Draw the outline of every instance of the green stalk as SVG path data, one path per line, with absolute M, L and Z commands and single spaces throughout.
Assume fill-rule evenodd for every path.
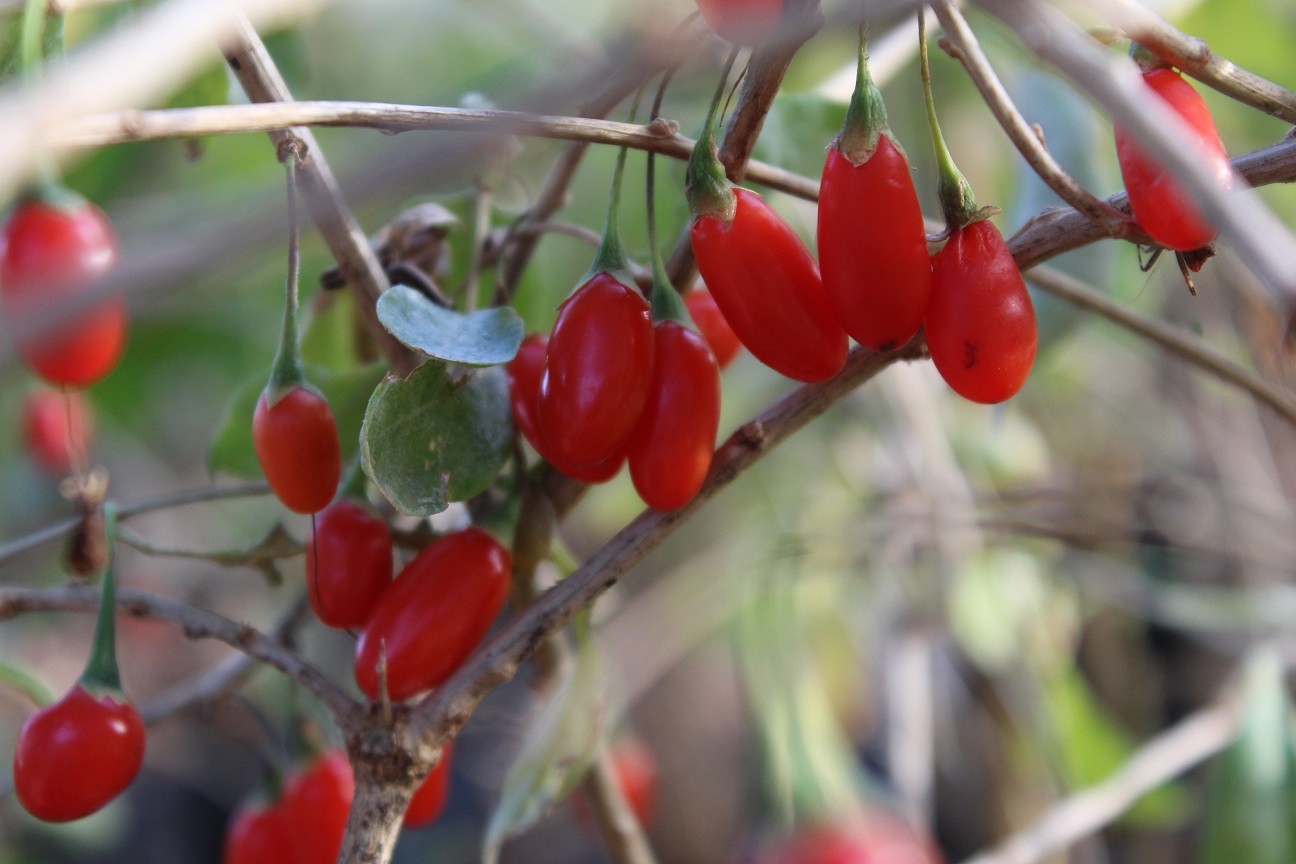
M 20 68 L 23 74 L 29 76 L 35 75 L 43 58 L 43 45 L 47 0 L 26 0 L 21 21 L 19 44 L 19 58 Z
M 0 685 L 24 696 L 38 708 L 42 708 L 52 703 L 53 695 L 45 684 L 30 674 L 14 666 L 4 663 L 0 663 Z
M 836 142 L 839 151 L 853 164 L 857 166 L 867 161 L 875 152 L 880 138 L 885 135 L 896 143 L 891 131 L 885 105 L 880 90 L 872 78 L 868 65 L 868 39 L 867 22 L 862 17 L 859 29 L 859 40 L 857 78 L 842 128 Z
M 970 184 L 958 169 L 949 151 L 937 120 L 932 91 L 927 47 L 924 4 L 919 7 L 919 20 L 920 65 L 928 120 L 938 169 L 938 194 L 949 231 L 957 230 L 972 221 L 978 209 Z
M 368 479 L 363 469 L 361 458 L 357 456 L 342 483 L 338 493 L 338 497 L 352 500 L 366 507 L 370 506 L 368 495 Z
M 107 563 L 101 585 L 100 602 L 90 656 L 78 683 L 86 689 L 95 693 L 107 692 L 121 695 L 121 684 L 116 655 L 115 638 L 116 597 L 115 550 L 117 517 L 115 504 L 107 502 L 103 505 L 104 515 L 104 526 L 107 549 Z
M 618 151 L 603 233 L 591 267 L 580 281 L 582 285 L 601 273 L 607 273 L 629 287 L 635 287 L 635 280 L 630 271 L 628 257 L 620 233 L 618 215 L 624 170 L 628 148 L 623 147 Z M 636 114 L 642 91 L 636 93 L 631 106 L 630 116 L 631 122 Z
M 736 199 L 731 189 L 723 164 L 719 161 L 715 135 L 716 115 L 739 50 L 736 46 L 730 53 L 708 111 L 703 129 L 696 142 L 687 164 L 686 173 L 686 194 L 691 215 L 695 217 L 711 216 L 727 223 L 733 220 L 736 207 Z
M 684 303 L 668 277 L 657 241 L 655 195 L 655 153 L 651 150 L 647 152 L 646 173 L 646 219 L 652 266 L 652 284 L 651 311 L 654 324 L 671 321 L 690 329 L 695 329 Z M 658 100 L 654 105 L 650 122 L 656 119 L 661 96 L 659 91 Z M 670 76 L 669 71 L 661 84 L 663 89 Z
M 288 251 L 288 271 L 286 281 L 286 300 L 279 343 L 266 389 L 268 403 L 271 408 L 287 393 L 296 388 L 306 386 L 305 375 L 298 342 L 298 288 L 300 265 L 298 200 L 296 175 L 297 165 L 297 156 L 291 153 L 286 161 L 286 179 L 288 212 L 290 232 Z

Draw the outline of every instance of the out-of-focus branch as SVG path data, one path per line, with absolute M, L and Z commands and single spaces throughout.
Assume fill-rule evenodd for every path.
M 6 201 L 49 152 L 49 131 L 73 118 L 90 113 L 153 103 L 165 98 L 207 62 L 209 45 L 236 33 L 242 12 L 252 16 L 258 24 L 281 24 L 320 6 L 318 0 L 169 0 L 141 10 L 129 27 L 120 28 L 81 48 L 63 64 L 51 68 L 34 84 L 19 80 L 0 89 L 0 201 Z
M 345 730 L 351 729 L 359 719 L 359 706 L 330 679 L 280 643 L 249 625 L 236 622 L 215 613 L 158 595 L 131 589 L 121 589 L 118 593 L 118 605 L 122 612 L 133 617 L 163 620 L 177 624 L 189 639 L 214 639 L 229 645 L 256 660 L 275 667 L 308 689 L 331 711 L 339 725 Z M 93 587 L 73 585 L 59 588 L 34 588 L 0 585 L 0 621 L 25 612 L 48 611 L 94 612 L 99 604 L 99 591 Z
M 1217 179 L 1204 167 L 1209 163 L 1193 129 L 1164 101 L 1151 97 L 1134 64 L 1123 58 L 1111 58 L 1053 5 L 1035 0 L 977 0 L 978 4 L 1007 24 L 1037 56 L 1056 67 L 1107 111 L 1143 147 L 1179 179 L 1212 224 L 1216 225 L 1239 253 L 1240 260 L 1276 295 L 1288 299 L 1296 297 L 1296 238 L 1244 183 L 1235 176 L 1231 190 L 1222 189 Z
M 356 293 L 357 305 L 395 372 L 403 377 L 419 364 L 419 357 L 390 334 L 378 319 L 376 305 L 381 294 L 390 286 L 386 274 L 346 203 L 330 168 L 312 133 L 305 127 L 271 130 L 270 137 L 277 147 L 291 136 L 301 143 L 299 173 L 301 188 L 314 220 L 348 284 Z M 255 29 L 246 18 L 241 16 L 237 33 L 228 42 L 225 51 L 227 61 L 251 101 L 261 103 L 290 103 L 293 97 Z
M 967 859 L 963 864 L 1035 864 L 1048 859 L 1117 819 L 1147 793 L 1182 774 L 1226 747 L 1238 731 L 1241 713 L 1235 699 L 1229 699 L 1197 712 L 1148 742 L 1131 756 L 1114 775 L 1107 780 L 1058 803 L 1039 821 L 1013 836 L 996 848 Z
M 1127 0 L 1091 0 L 1090 6 L 1131 38 L 1190 76 L 1229 97 L 1292 124 L 1296 124 L 1296 93 L 1235 65 L 1230 61 L 1212 52 L 1203 40 L 1186 35 L 1172 26 L 1145 5 Z
M 962 14 L 951 0 L 935 0 L 932 6 L 946 34 L 941 46 L 965 67 L 988 107 L 1017 149 L 1038 175 L 1060 198 L 1091 219 L 1111 237 L 1124 238 L 1140 232 L 1133 218 L 1087 191 L 1055 160 L 1044 143 L 1021 114 L 998 78 Z

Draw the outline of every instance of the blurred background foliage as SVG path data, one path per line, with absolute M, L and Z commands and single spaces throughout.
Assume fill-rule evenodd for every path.
M 1108 776 L 1149 736 L 1212 700 L 1255 646 L 1275 641 L 1291 657 L 1296 437 L 1274 415 L 1122 330 L 1038 294 L 1043 349 L 1027 387 L 1009 404 L 989 409 L 959 401 L 926 363 L 889 369 L 733 484 L 598 604 L 594 629 L 629 724 L 657 756 L 661 788 L 652 838 L 664 862 L 733 862 L 779 828 L 780 787 L 759 741 L 769 709 L 744 689 L 742 668 L 777 666 L 792 644 L 807 652 L 818 689 L 784 697 L 822 700 L 844 743 L 831 757 L 856 787 L 933 829 L 950 861 L 969 855 L 1038 817 L 1062 796 Z M 209 483 L 208 454 L 234 393 L 264 379 L 278 334 L 286 237 L 281 170 L 262 134 L 107 147 L 67 165 L 66 180 L 113 217 L 127 258 L 161 253 L 208 236 L 241 236 L 238 252 L 131 294 L 133 331 L 122 365 L 90 394 L 98 424 L 95 461 L 110 469 L 114 495 L 124 502 Z M 267 42 L 297 98 L 524 107 L 535 85 L 595 65 L 629 33 L 681 21 L 692 4 L 508 0 L 346 0 Z M 250 702 L 280 730 L 299 699 L 277 674 L 259 673 L 242 698 L 154 726 L 143 777 L 105 812 L 72 826 L 41 826 L 8 797 L 0 803 L 0 861 L 217 861 L 226 814 L 258 787 L 260 752 L 277 748 L 252 720 Z M 373 231 L 413 204 L 435 200 L 461 220 L 449 235 L 443 284 L 457 286 L 467 268 L 475 177 L 498 176 L 491 223 L 504 226 L 524 210 L 563 144 L 535 139 L 504 165 L 477 156 L 501 151 L 460 134 L 321 129 L 317 134 L 365 230 Z M 1225 247 L 1200 275 L 1192 299 L 1170 260 L 1142 273 L 1133 247 L 1102 242 L 1054 262 L 1124 303 L 1195 332 L 1237 360 L 1290 383 L 1281 314 Z M 1152 793 L 1110 829 L 1077 847 L 1071 861 L 1229 860 L 1229 837 L 1288 830 L 1293 810 L 1254 825 L 1207 806 L 1254 786 L 1255 770 L 1234 758 L 1214 796 L 1204 792 L 1209 769 Z M 446 816 L 402 840 L 398 861 L 473 861 L 488 812 L 540 706 L 523 679 L 493 693 L 461 737 Z M 995 20 L 968 12 L 995 66 L 1062 164 L 1096 193 L 1119 189 L 1109 121 L 1032 59 Z M 813 177 L 841 121 L 854 63 L 853 29 L 825 30 L 800 52 L 766 124 L 755 155 Z M 1054 200 L 1017 156 L 955 61 L 933 52 L 936 99 L 953 154 L 1007 235 Z M 260 572 L 123 551 L 120 579 L 266 627 L 302 587 L 300 558 L 283 563 L 286 585 L 268 585 Z M 1283 0 L 1207 0 L 1164 9 L 1178 26 L 1247 68 L 1292 89 L 1296 8 Z M 65 517 L 69 506 L 21 452 L 17 407 L 33 382 L 13 363 L 0 369 L 0 543 Z M 263 498 L 163 511 L 131 523 L 158 546 L 199 550 L 250 546 L 278 520 L 302 538 L 309 526 Z M 226 654 L 157 624 L 122 622 L 125 686 L 139 702 Z M 61 690 L 79 671 L 91 624 L 80 616 L 28 615 L 0 627 L 0 653 Z M 913 164 L 926 213 L 939 213 L 912 40 L 892 39 L 884 88 L 892 123 Z M 529 330 L 545 330 L 593 254 L 580 240 L 556 234 L 543 238 L 515 298 Z M 305 236 L 303 290 L 316 318 L 308 341 L 320 366 L 353 366 L 342 297 L 313 290 L 330 260 L 317 235 Z M 561 532 L 580 560 L 642 508 L 625 475 L 588 493 Z M 565 806 L 504 848 L 506 861 L 600 860 Z M 745 354 L 725 373 L 722 436 L 791 387 Z M 596 148 L 584 160 L 559 219 L 599 229 L 615 153 Z M 1201 87 L 1231 154 L 1274 143 L 1286 127 Z M 695 135 L 719 65 L 717 45 L 673 83 L 662 113 Z M 621 220 L 632 256 L 646 261 L 642 154 L 631 154 Z M 686 227 L 682 164 L 663 159 L 657 193 L 664 245 Z M 307 625 L 300 644 L 312 659 L 350 684 L 350 637 Z M 175 95 L 174 106 L 242 99 L 213 47 L 210 69 Z M 50 585 L 65 579 L 55 548 L 0 567 L 5 580 Z M 67 31 L 73 42 L 128 23 L 137 3 L 74 14 Z M 796 584 L 791 620 L 751 622 L 751 603 Z M 814 207 L 775 193 L 773 202 L 811 242 Z M 26 708 L 0 698 L 0 752 L 8 752 Z M 1260 193 L 1288 224 L 1296 224 L 1296 199 L 1287 185 Z M 219 466 L 254 472 L 238 446 Z M 1291 737 L 1283 698 L 1275 735 Z M 585 93 L 545 109 L 572 112 Z M 875 22 L 879 46 L 892 22 Z M 825 1 L 830 18 L 849 6 Z

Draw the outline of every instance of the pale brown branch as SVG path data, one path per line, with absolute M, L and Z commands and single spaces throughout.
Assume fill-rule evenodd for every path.
M 1244 69 L 1211 51 L 1205 41 L 1185 34 L 1172 26 L 1145 5 L 1127 0 L 1093 0 L 1092 7 L 1134 40 L 1185 73 L 1228 97 L 1292 124 L 1296 124 L 1296 93 Z
M 304 127 L 269 130 L 271 140 L 278 146 L 291 137 L 300 142 L 299 171 L 301 189 L 312 215 L 344 278 L 357 296 L 357 305 L 395 372 L 403 377 L 418 365 L 419 358 L 390 334 L 378 319 L 376 305 L 379 297 L 390 285 L 382 266 L 347 205 L 335 178 L 313 134 Z M 290 103 L 293 97 L 255 29 L 245 17 L 240 17 L 238 31 L 230 40 L 225 50 L 227 61 L 251 101 L 259 103 Z
M 1217 753 L 1231 742 L 1239 729 L 1241 714 L 1236 698 L 1227 698 L 1219 703 L 1196 712 L 1142 746 L 1108 779 L 1058 803 L 1041 819 L 995 848 L 966 860 L 963 864 L 1035 864 L 1048 859 L 1112 822 L 1132 807 L 1143 796 Z
M 1007 24 L 1037 56 L 1056 67 L 1108 112 L 1131 136 L 1179 179 L 1208 218 L 1236 248 L 1242 261 L 1275 295 L 1289 299 L 1296 296 L 1296 238 L 1244 183 L 1235 176 L 1231 190 L 1223 190 L 1215 177 L 1204 167 L 1209 163 L 1193 129 L 1162 100 L 1151 98 L 1134 65 L 1126 59 L 1110 58 L 1054 6 L 1035 0 L 977 0 L 978 4 Z
M 942 44 L 946 51 L 963 65 L 982 96 L 985 103 L 1019 152 L 1041 179 L 1064 201 L 1094 221 L 1110 237 L 1123 238 L 1142 233 L 1132 218 L 1086 190 L 1057 162 L 1020 112 L 1003 86 L 963 15 L 951 0 L 934 0 L 932 6 L 946 34 Z
M 235 622 L 216 613 L 161 596 L 133 589 L 119 589 L 118 604 L 123 613 L 134 617 L 168 621 L 178 625 L 186 637 L 193 639 L 213 639 L 224 643 L 259 661 L 276 668 L 311 691 L 332 713 L 343 730 L 350 729 L 358 719 L 358 704 L 327 677 L 293 652 L 250 625 Z M 94 612 L 98 609 L 99 593 L 97 588 L 77 584 L 59 588 L 34 588 L 14 586 L 0 586 L 0 621 L 22 613 L 42 611 Z

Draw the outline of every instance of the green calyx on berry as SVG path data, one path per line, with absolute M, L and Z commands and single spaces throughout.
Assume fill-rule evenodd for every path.
M 40 180 L 21 197 L 20 202 L 34 201 L 67 214 L 76 213 L 90 206 L 88 199 L 47 175 Z
M 920 64 L 927 114 L 938 170 L 938 194 L 947 225 L 947 231 L 954 231 L 988 215 L 979 212 L 974 194 L 969 183 L 957 167 L 949 151 L 937 120 L 932 91 L 926 38 L 925 7 L 920 6 L 919 21 Z
M 1168 63 L 1148 48 L 1137 42 L 1131 41 L 1128 50 L 1129 56 L 1144 74 L 1161 68 L 1172 68 L 1172 64 Z
M 85 690 L 95 696 L 108 695 L 123 698 L 120 677 L 116 655 L 115 632 L 116 598 L 115 549 L 117 516 L 115 506 L 111 501 L 103 504 L 105 540 L 108 551 L 107 562 L 101 583 L 100 602 L 91 651 L 87 664 L 78 682 Z
M 300 353 L 298 334 L 298 288 L 300 265 L 298 203 L 296 175 L 298 156 L 295 148 L 284 147 L 290 234 L 288 252 L 288 270 L 286 280 L 286 298 L 279 344 L 265 391 L 268 407 L 272 408 L 293 389 L 303 388 L 323 397 L 318 391 L 307 383 Z
M 736 212 L 736 200 L 723 165 L 719 160 L 715 136 L 716 119 L 720 102 L 739 49 L 735 47 L 730 53 L 710 105 L 703 129 L 696 142 L 687 164 L 685 179 L 686 195 L 691 215 L 695 218 L 708 216 L 727 223 L 732 221 Z
M 859 30 L 859 47 L 856 85 L 851 98 L 842 128 L 834 142 L 840 153 L 857 167 L 867 161 L 876 150 L 880 138 L 885 135 L 903 155 L 903 150 L 892 133 L 881 91 L 873 80 L 868 67 L 867 40 L 867 25 L 862 20 Z

